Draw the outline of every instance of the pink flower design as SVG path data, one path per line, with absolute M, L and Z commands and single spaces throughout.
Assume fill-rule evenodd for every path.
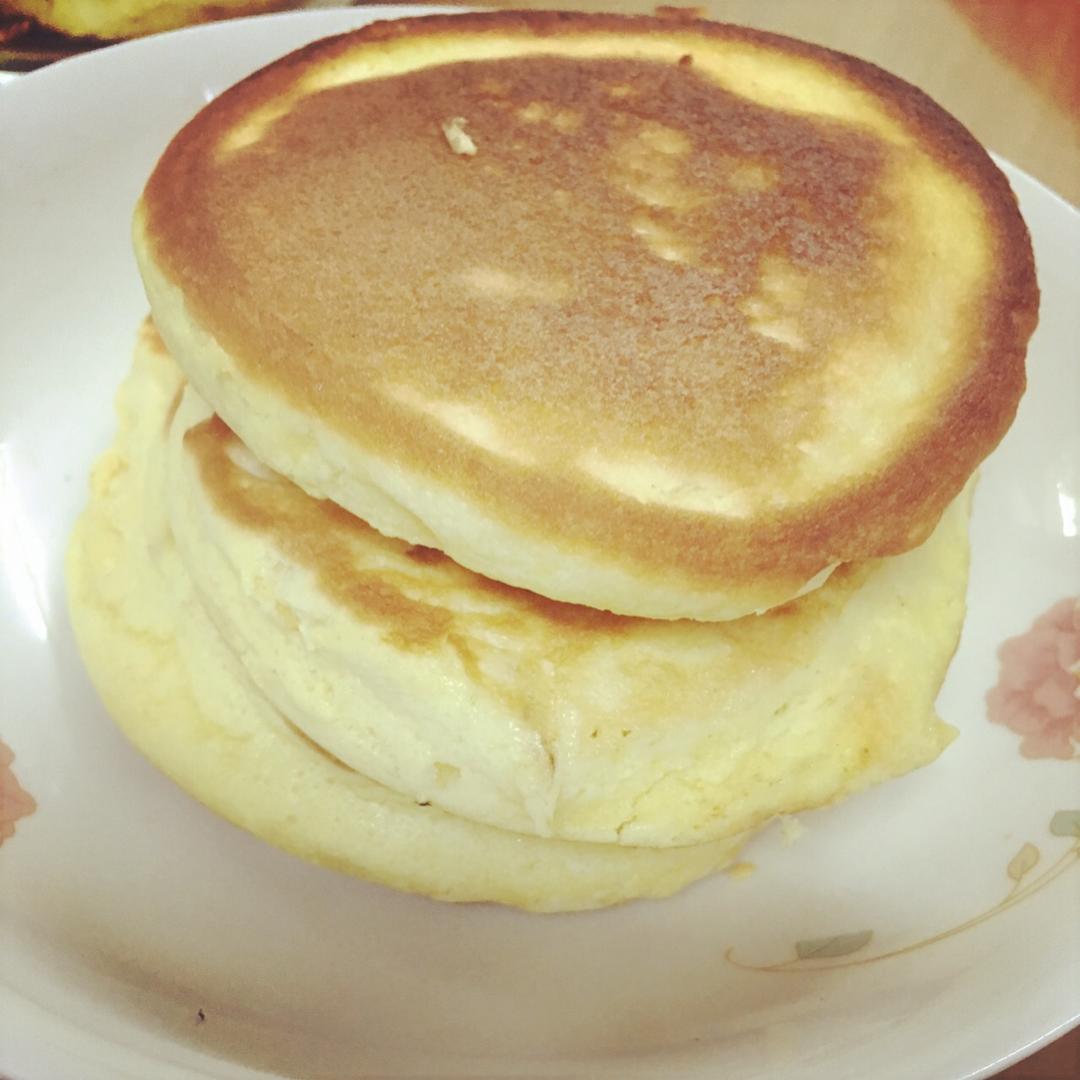
M 14 835 L 16 821 L 32 813 L 36 808 L 36 801 L 22 788 L 10 767 L 14 759 L 14 754 L 7 745 L 0 741 L 0 844 Z
M 998 684 L 986 695 L 990 721 L 1004 725 L 1022 737 L 1020 751 L 1025 757 L 1069 759 L 1080 756 L 1074 746 L 1080 741 L 1080 598 L 1066 598 L 1035 620 L 1028 632 L 1004 642 L 998 652 L 1000 664 Z

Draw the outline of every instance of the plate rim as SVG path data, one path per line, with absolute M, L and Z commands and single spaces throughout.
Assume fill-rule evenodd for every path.
M 234 18 L 208 25 L 189 27 L 163 34 L 114 44 L 94 52 L 73 57 L 34 72 L 22 75 L 0 90 L 0 101 L 8 93 L 51 94 L 53 83 L 62 78 L 80 79 L 86 66 L 110 62 L 116 50 L 127 50 L 136 55 L 143 49 L 187 48 L 183 43 L 187 38 L 207 35 L 243 33 L 250 25 L 271 20 L 277 25 L 298 25 L 317 22 L 340 23 L 340 31 L 380 19 L 405 17 L 398 13 L 435 14 L 441 11 L 463 12 L 464 8 L 431 8 L 403 5 L 399 7 L 357 7 L 284 12 L 275 14 Z M 987 1064 L 956 1079 L 973 1080 L 989 1076 L 1028 1056 L 1080 1025 L 1080 998 L 1078 996 L 1073 1017 L 1018 1049 L 1009 1056 Z M 1012 181 L 1014 176 L 1021 177 L 1055 206 L 1055 212 L 1067 212 L 1076 224 L 1080 223 L 1080 210 L 1043 182 L 999 155 L 991 154 Z M 222 1064 L 232 1071 L 228 1075 L 275 1078 L 286 1074 L 255 1071 L 222 1059 Z M 74 1026 L 59 1016 L 56 1021 L 61 1028 L 93 1036 L 94 1032 Z M 19 994 L 17 990 L 0 979 L 0 995 Z M 170 1064 L 154 1057 L 145 1059 L 148 1065 Z M 31 86 L 32 90 L 22 91 L 14 89 L 20 85 Z M 122 1045 L 102 1038 L 110 1046 Z M 7 367 L 6 363 L 0 370 L 1 379 Z M 35 89 L 44 84 L 49 88 L 42 91 Z

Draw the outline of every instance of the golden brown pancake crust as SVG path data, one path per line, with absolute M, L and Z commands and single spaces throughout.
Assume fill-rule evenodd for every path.
M 1037 294 L 1029 240 L 1008 184 L 967 131 L 911 86 L 861 61 L 774 35 L 711 23 L 681 23 L 679 30 L 812 60 L 864 88 L 983 203 L 994 259 L 979 301 L 968 314 L 953 390 L 911 428 L 889 464 L 809 502 L 757 506 L 743 518 L 642 502 L 581 474 L 582 451 L 676 462 L 742 487 L 767 474 L 781 492 L 795 487 L 799 445 L 830 421 L 820 407 L 823 350 L 863 325 L 898 336 L 911 315 L 882 283 L 897 228 L 883 191 L 883 141 L 850 125 L 768 109 L 733 95 L 695 73 L 692 52 L 680 63 L 545 57 L 453 64 L 347 85 L 299 99 L 250 146 L 222 155 L 223 137 L 307 71 L 367 45 L 420 35 L 574 36 L 664 28 L 657 20 L 557 13 L 492 13 L 381 23 L 304 48 L 221 96 L 172 142 L 146 188 L 144 203 L 153 258 L 183 290 L 191 313 L 230 352 L 247 376 L 263 381 L 349 437 L 459 490 L 517 529 L 542 536 L 553 528 L 588 549 L 632 565 L 676 565 L 692 579 L 807 579 L 828 563 L 902 551 L 921 541 L 1010 423 L 1024 386 L 1023 352 L 1036 320 Z M 421 424 L 397 388 L 423 400 L 464 402 L 526 434 L 531 467 L 480 448 L 439 424 Z M 799 308 L 798 346 L 753 332 L 755 290 L 766 261 L 777 256 L 809 285 Z M 480 148 L 469 158 L 451 152 L 438 121 L 463 115 Z
M 243 468 L 233 456 L 244 445 L 216 414 L 183 433 L 184 447 L 197 461 L 199 478 L 217 513 L 251 531 L 267 535 L 285 558 L 315 573 L 320 590 L 363 622 L 379 626 L 387 640 L 408 651 L 435 648 L 447 642 L 460 650 L 462 640 L 477 637 L 469 628 L 478 624 L 509 638 L 524 639 L 535 632 L 550 636 L 549 655 L 555 657 L 557 637 L 564 637 L 568 652 L 579 655 L 594 643 L 637 632 L 651 634 L 671 623 L 611 613 L 576 604 L 557 601 L 482 576 L 455 564 L 443 552 L 384 537 L 330 500 L 315 500 L 278 474 L 256 475 Z M 840 611 L 881 564 L 868 560 L 840 566 L 823 587 L 757 616 L 714 624 L 686 623 L 702 635 L 727 638 L 752 655 L 798 655 L 806 626 L 823 622 Z M 455 599 L 466 591 L 498 600 L 492 609 L 474 602 L 455 615 Z M 397 569 L 372 557 L 372 549 L 389 551 Z M 415 566 L 414 574 L 400 569 L 399 553 Z

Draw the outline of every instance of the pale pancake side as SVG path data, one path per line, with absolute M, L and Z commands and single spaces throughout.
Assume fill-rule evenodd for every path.
M 452 901 L 493 901 L 536 911 L 564 911 L 599 907 L 637 897 L 663 897 L 730 862 L 740 845 L 732 842 L 661 851 L 530 838 L 471 823 L 391 792 L 339 763 L 298 734 L 251 685 L 199 605 L 170 538 L 161 500 L 146 498 L 164 479 L 158 468 L 147 469 L 160 428 L 147 422 L 148 411 L 161 421 L 180 386 L 177 371 L 145 352 L 119 396 L 120 432 L 117 444 L 95 467 L 90 505 L 77 525 L 68 553 L 67 582 L 71 615 L 82 655 L 107 708 L 134 745 L 179 785 L 221 815 L 267 841 L 311 861 L 393 887 Z
M 381 24 L 304 49 L 221 96 L 175 139 L 148 184 L 136 221 L 136 244 L 158 325 L 195 385 L 260 458 L 313 493 L 331 497 L 387 533 L 443 550 L 468 567 L 556 598 L 656 617 L 728 618 L 789 600 L 841 561 L 905 550 L 920 542 L 1009 424 L 1024 384 L 1023 355 L 1038 305 L 1029 242 L 1008 184 L 967 132 L 912 87 L 854 59 L 740 28 L 599 17 L 499 13 Z M 443 125 L 460 117 L 477 153 L 455 153 Z
M 779 815 L 829 803 L 933 760 L 952 739 L 934 713 L 933 702 L 962 624 L 967 564 L 967 497 L 960 498 L 925 545 L 902 556 L 843 567 L 819 590 L 778 610 L 720 624 L 621 617 L 553 601 L 485 579 L 434 551 L 384 537 L 333 503 L 316 500 L 262 465 L 189 388 L 173 414 L 166 489 L 175 541 L 206 608 L 253 681 L 314 743 L 391 788 L 469 818 L 531 834 L 664 847 L 743 833 Z

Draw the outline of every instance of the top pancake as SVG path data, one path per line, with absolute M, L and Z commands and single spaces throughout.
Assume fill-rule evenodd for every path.
M 583 15 L 494 13 L 380 23 L 300 50 L 223 93 L 175 138 L 150 179 L 136 216 L 136 247 L 159 330 L 201 394 L 264 462 L 318 496 L 329 496 L 385 533 L 442 550 L 467 567 L 553 598 L 646 617 L 726 619 L 779 604 L 821 581 L 835 563 L 904 551 L 920 543 L 1010 423 L 1024 384 L 1023 353 L 1036 319 L 1037 293 L 1028 237 L 1007 182 L 967 132 L 915 89 L 862 62 L 780 37 L 714 24 Z

